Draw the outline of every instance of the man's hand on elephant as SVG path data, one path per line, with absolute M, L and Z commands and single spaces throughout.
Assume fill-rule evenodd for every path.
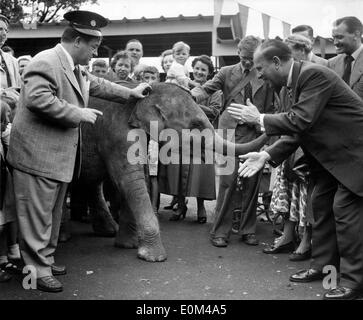
M 147 96 L 152 89 L 150 85 L 146 83 L 141 83 L 136 87 L 132 89 L 131 90 L 131 96 L 135 97 L 136 98 L 143 98 Z
M 251 152 L 244 155 L 239 156 L 240 160 L 246 160 L 242 163 L 240 163 L 238 171 L 239 176 L 246 178 L 250 177 L 254 175 L 263 168 L 266 162 L 270 159 L 270 155 L 267 152 L 264 151 L 260 152 Z
M 83 122 L 87 122 L 93 124 L 96 122 L 98 116 L 102 116 L 103 114 L 102 112 L 96 109 L 88 108 L 84 108 L 80 110 L 82 110 L 81 121 Z
M 229 106 L 227 108 L 228 113 L 235 119 L 240 123 L 244 123 L 253 124 L 255 125 L 260 124 L 260 113 L 255 105 L 252 104 L 248 98 L 247 101 L 247 105 L 245 105 L 233 103 Z

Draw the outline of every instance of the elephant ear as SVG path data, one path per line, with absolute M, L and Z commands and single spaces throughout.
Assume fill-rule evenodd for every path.
M 131 127 L 140 128 L 149 134 L 150 134 L 150 121 L 158 121 L 159 125 L 159 129 L 164 128 L 164 124 L 167 118 L 161 106 L 157 104 L 150 106 L 145 106 L 144 104 L 140 104 L 135 107 L 128 121 L 128 122 Z

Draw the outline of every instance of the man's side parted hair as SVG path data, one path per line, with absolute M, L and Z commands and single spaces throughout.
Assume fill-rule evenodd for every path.
M 262 43 L 262 40 L 260 38 L 250 35 L 245 37 L 238 43 L 238 49 L 241 50 L 243 49 L 249 51 L 254 52 L 258 46 Z
M 93 39 L 97 38 L 102 40 L 102 37 L 99 37 L 87 35 L 79 32 L 73 28 L 69 26 L 67 27 L 66 27 L 62 35 L 61 40 L 62 42 L 69 43 L 73 42 L 77 37 L 79 37 L 83 39 L 84 41 L 88 43 L 89 42 Z
M 139 43 L 143 49 L 143 46 L 140 40 L 136 39 L 132 39 L 128 41 L 127 42 L 125 48 L 129 45 L 127 44 L 134 43 Z
M 273 57 L 278 57 L 281 61 L 285 62 L 289 61 L 292 57 L 292 53 L 288 45 L 283 42 L 283 41 L 275 39 L 271 39 L 262 43 L 259 47 L 259 49 L 264 58 L 268 61 L 272 61 Z
M 309 31 L 308 32 L 308 34 L 312 39 L 314 36 L 313 28 L 311 26 L 307 25 L 299 25 L 295 27 L 291 30 L 292 35 L 293 34 L 299 32 Z
M 362 37 L 363 31 L 363 27 L 362 22 L 356 17 L 352 16 L 348 16 L 336 20 L 333 24 L 334 26 L 338 26 L 342 23 L 344 23 L 347 27 L 347 31 L 350 33 L 355 33 L 357 30 Z

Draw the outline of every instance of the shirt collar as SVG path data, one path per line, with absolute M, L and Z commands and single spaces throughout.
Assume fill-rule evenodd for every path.
M 287 88 L 291 88 L 292 82 L 292 75 L 293 71 L 294 61 L 292 61 L 288 77 L 287 83 L 286 87 L 287 85 Z
M 363 48 L 363 44 L 361 44 L 359 48 L 355 51 L 353 52 L 351 56 L 354 58 L 354 62 L 358 57 L 361 52 L 362 52 Z
M 313 57 L 313 52 L 312 51 L 308 54 L 307 58 L 309 58 L 306 60 L 311 62 Z
M 61 47 L 63 50 L 69 63 L 71 67 L 71 70 L 74 71 L 75 67 L 73 59 L 69 53 L 63 46 L 61 43 Z

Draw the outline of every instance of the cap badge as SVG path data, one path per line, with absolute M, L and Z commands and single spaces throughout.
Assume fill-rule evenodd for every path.
M 96 21 L 95 20 L 91 20 L 90 23 L 91 26 L 94 27 L 96 26 Z

